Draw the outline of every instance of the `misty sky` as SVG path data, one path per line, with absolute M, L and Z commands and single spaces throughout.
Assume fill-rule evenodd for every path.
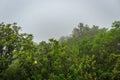
M 20 27 L 21 25 L 23 33 L 24 32 L 31 33 L 34 35 L 34 39 L 36 42 L 44 40 L 48 40 L 50 38 L 56 38 L 58 39 L 59 37 L 68 35 L 72 33 L 73 28 L 77 26 L 79 22 L 82 22 L 89 25 L 96 25 L 104 27 L 110 27 L 113 21 L 118 20 L 120 20 L 120 0 L 0 0 L 0 22 L 10 23 L 17 22 Z

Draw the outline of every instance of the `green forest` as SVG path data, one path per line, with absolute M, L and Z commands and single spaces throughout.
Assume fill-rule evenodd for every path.
M 58 40 L 51 38 L 50 38 L 48 42 L 46 41 L 41 41 L 38 43 L 34 42 L 33 37 L 35 37 L 31 34 L 19 32 L 21 31 L 21 27 L 19 27 L 16 23 L 10 24 L 1 23 L 0 26 L 0 80 L 120 80 L 120 21 L 114 21 L 109 28 L 96 26 L 97 25 L 90 26 L 86 24 L 80 23 L 79 22 L 78 26 L 73 29 L 72 33 L 68 36 L 63 36 Z

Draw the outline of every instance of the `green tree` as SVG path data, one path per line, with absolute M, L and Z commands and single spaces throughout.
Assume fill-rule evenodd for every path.
M 20 31 L 20 27 L 19 26 L 18 27 L 16 23 L 12 24 L 7 24 L 1 23 L 0 26 L 0 75 L 2 79 L 3 76 L 5 71 L 10 68 L 10 65 L 12 65 L 14 61 L 18 60 L 18 57 L 22 57 L 23 59 L 22 55 L 24 54 L 20 53 L 24 51 L 26 53 L 28 53 L 26 56 L 33 53 L 30 53 L 34 51 L 33 47 L 34 49 L 34 45 L 32 40 L 33 36 L 31 34 L 23 33 L 18 32 Z M 24 58 L 23 60 L 22 64 L 24 62 Z M 6 77 L 6 78 L 10 79 L 7 77 Z M 24 56 L 25 58 L 25 53 Z M 9 74 L 11 74 L 10 72 Z

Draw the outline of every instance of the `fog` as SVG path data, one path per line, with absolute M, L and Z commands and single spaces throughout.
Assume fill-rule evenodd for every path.
M 97 25 L 102 27 L 106 27 L 108 28 L 111 26 L 112 22 L 116 20 L 120 20 L 120 0 L 1 0 L 0 5 L 0 22 L 10 23 L 17 22 L 19 26 L 23 27 L 22 28 L 22 31 L 25 32 L 30 33 L 34 35 L 34 41 L 37 42 L 44 40 L 46 41 L 50 38 L 55 38 L 57 39 L 61 37 L 62 36 L 66 36 L 70 34 L 71 34 L 73 28 L 77 26 L 79 22 L 81 22 L 87 24 L 91 26 L 93 25 Z

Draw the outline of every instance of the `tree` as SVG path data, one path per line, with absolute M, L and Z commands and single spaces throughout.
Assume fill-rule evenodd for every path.
M 1 76 L 3 72 L 8 68 L 9 68 L 9 67 L 13 62 L 14 61 L 15 61 L 17 57 L 16 58 L 16 54 L 19 54 L 20 51 L 28 51 L 30 53 L 33 49 L 34 47 L 32 39 L 34 37 L 30 34 L 25 33 L 21 33 L 19 32 L 21 28 L 14 23 L 15 24 L 7 24 L 1 23 L 0 26 L 0 74 Z M 19 56 L 20 58 L 20 55 Z

